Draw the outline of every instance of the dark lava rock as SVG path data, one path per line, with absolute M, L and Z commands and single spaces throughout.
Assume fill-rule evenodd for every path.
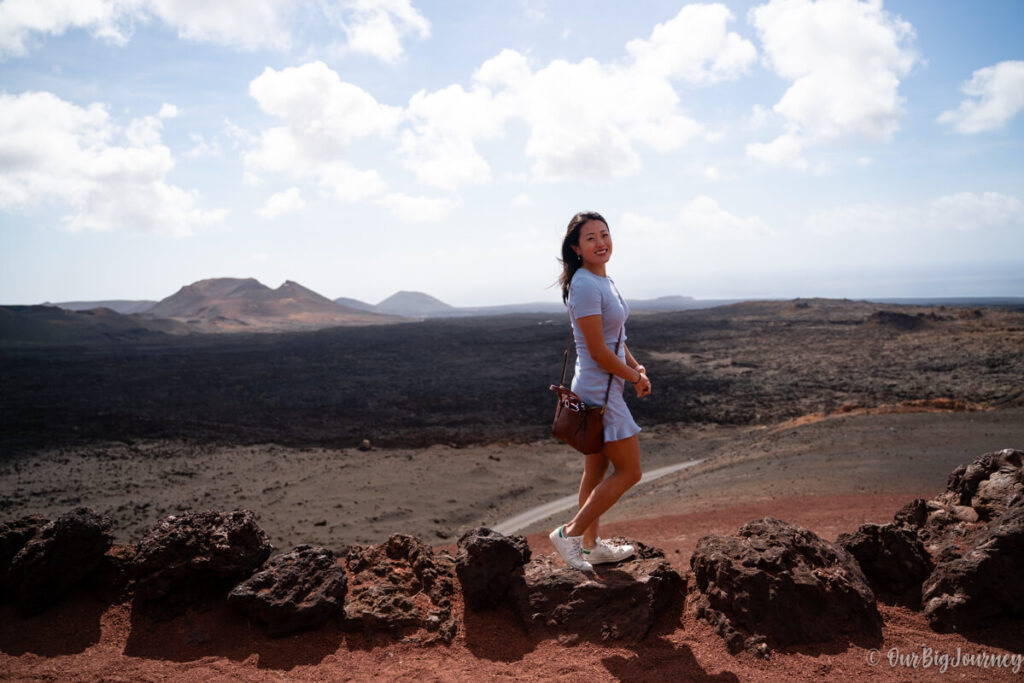
M 932 571 L 933 565 L 929 554 L 915 532 L 909 529 L 892 524 L 883 525 L 864 524 L 856 532 L 840 534 L 836 543 L 855 558 L 873 590 L 876 594 L 890 596 L 896 600 L 914 607 L 919 606 L 921 584 Z
M 9 581 L 7 574 L 12 560 L 17 554 L 49 521 L 41 515 L 31 515 L 6 523 L 0 524 L 0 600 L 5 602 L 13 600 L 13 592 L 10 588 Z
M 426 642 L 451 642 L 457 630 L 451 607 L 451 598 L 454 592 L 454 562 L 448 553 L 435 553 L 432 548 L 413 536 L 395 534 L 384 543 L 367 546 L 351 545 L 344 559 L 350 579 L 344 607 L 339 616 L 341 628 L 348 631 L 385 632 L 395 637 L 410 636 L 411 631 L 423 628 L 429 632 Z
M 28 616 L 40 613 L 63 597 L 70 589 L 84 580 L 96 569 L 112 542 L 110 532 L 111 522 L 88 508 L 80 507 L 43 526 L 21 549 L 11 561 L 8 573 L 9 584 L 19 613 Z
M 922 329 L 926 326 L 926 321 L 923 317 L 910 315 L 900 312 L 884 310 L 880 310 L 873 313 L 868 317 L 866 322 L 870 324 L 902 331 L 914 331 Z
M 247 510 L 225 512 L 198 512 L 166 517 L 137 544 L 137 553 L 131 566 L 134 579 L 134 608 L 155 618 L 164 619 L 180 615 L 191 605 L 213 598 L 221 598 L 239 581 L 246 578 L 269 557 L 273 549 L 265 532 L 255 523 L 254 514 Z
M 618 536 L 608 539 L 614 545 L 631 545 L 634 549 L 634 555 L 624 561 L 630 561 L 634 559 L 656 559 L 665 557 L 663 550 L 639 541 Z
M 494 608 L 506 597 L 512 572 L 529 561 L 531 553 L 525 538 L 517 535 L 507 536 L 485 527 L 479 527 L 464 534 L 458 541 L 458 552 L 455 559 L 455 566 L 467 608 L 478 611 Z
M 663 559 L 646 559 L 623 563 L 611 568 L 601 567 L 593 574 L 576 571 L 554 561 L 554 555 L 545 555 L 534 559 L 513 574 L 510 595 L 515 610 L 525 629 L 532 634 L 557 637 L 564 642 L 573 642 L 581 639 L 593 641 L 627 640 L 640 642 L 663 615 L 680 613 L 686 590 L 686 580 Z
M 700 594 L 697 614 L 713 625 L 734 653 L 745 648 L 761 655 L 767 654 L 766 645 L 779 647 L 827 641 L 845 633 L 881 637 L 881 622 L 874 596 L 856 560 L 843 549 L 825 541 L 807 529 L 767 516 L 740 526 L 736 536 L 711 535 L 700 538 L 691 559 L 691 565 Z
M 1024 450 L 1005 449 L 984 454 L 971 463 L 957 468 L 950 474 L 945 491 L 931 500 L 915 500 L 903 507 L 894 517 L 894 523 L 915 531 L 923 542 L 936 563 L 951 561 L 961 556 L 976 544 L 978 537 L 987 532 L 990 521 L 1013 507 L 1024 505 Z
M 1024 451 L 1013 449 L 1006 449 L 984 454 L 968 465 L 960 466 L 951 473 L 947 485 L 947 499 L 951 504 L 972 507 L 977 513 L 980 521 L 988 521 L 1000 515 L 1009 508 L 1024 503 Z
M 1020 580 L 1024 573 L 1024 506 L 1017 505 L 989 523 L 987 530 L 977 538 L 975 545 L 961 557 L 937 565 L 922 587 L 922 602 L 926 618 L 935 630 L 944 632 L 969 630 L 986 625 L 994 617 L 1024 617 L 1024 583 Z
M 104 555 L 89 580 L 89 584 L 97 598 L 103 602 L 112 604 L 125 602 L 130 596 L 131 569 L 136 553 L 135 545 L 113 545 Z
M 895 513 L 894 518 L 894 524 L 916 530 L 924 526 L 927 520 L 928 514 L 928 510 L 927 501 L 921 498 L 918 498 L 906 504 Z
M 264 564 L 257 573 L 235 587 L 228 595 L 228 602 L 248 616 L 265 624 L 268 636 L 279 637 L 321 626 L 335 616 L 342 607 L 347 585 L 347 578 L 344 568 L 338 564 L 338 559 L 332 551 L 322 547 L 301 545 L 287 553 L 273 557 Z

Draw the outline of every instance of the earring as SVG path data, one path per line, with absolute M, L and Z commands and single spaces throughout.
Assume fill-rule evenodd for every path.
M 581 254 L 577 254 L 578 261 L 581 263 L 582 261 L 582 256 Z

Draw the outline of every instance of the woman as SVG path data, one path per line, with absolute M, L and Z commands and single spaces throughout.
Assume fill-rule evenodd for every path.
M 563 271 L 559 279 L 564 303 L 568 306 L 577 352 L 572 390 L 590 405 L 604 404 L 609 375 L 613 378 L 603 418 L 604 443 L 602 452 L 585 455 L 585 465 L 579 491 L 579 510 L 572 520 L 554 530 L 549 537 L 566 564 L 581 571 L 592 571 L 595 564 L 619 561 L 633 555 L 632 546 L 615 546 L 598 537 L 599 517 L 642 477 L 638 438 L 640 428 L 633 419 L 623 398 L 624 384 L 630 381 L 640 397 L 651 394 L 651 383 L 643 366 L 637 363 L 627 347 L 624 325 L 629 309 L 605 271 L 612 252 L 612 241 L 607 223 L 599 213 L 581 212 L 571 219 L 563 239 L 561 260 Z M 614 466 L 614 473 L 604 478 L 609 462 Z

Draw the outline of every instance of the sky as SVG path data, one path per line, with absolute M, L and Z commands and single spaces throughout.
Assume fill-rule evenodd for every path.
M 704 298 L 1024 296 L 1024 1 L 794 0 L 700 4 L 661 1 L 553 0 L 1 0 L 0 5 L 0 304 L 116 299 L 163 299 L 190 282 L 212 277 L 254 277 L 273 288 L 290 279 L 326 295 L 375 303 L 400 290 L 423 291 L 458 307 L 557 300 L 558 255 L 566 224 L 576 211 L 595 210 L 607 217 L 615 247 L 607 271 L 627 298 L 680 295 Z

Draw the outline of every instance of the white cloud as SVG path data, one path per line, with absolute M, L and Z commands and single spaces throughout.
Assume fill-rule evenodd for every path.
M 159 111 L 158 116 L 159 118 L 164 119 L 176 118 L 180 114 L 180 110 L 175 105 L 167 103 L 163 103 Z
M 962 192 L 939 197 L 921 206 L 863 205 L 836 208 L 812 214 L 805 223 L 812 231 L 825 234 L 858 233 L 889 233 L 931 231 L 978 231 L 998 229 L 1024 230 L 1024 203 L 1019 198 L 995 192 L 974 193 Z
M 493 139 L 503 134 L 505 115 L 488 89 L 479 87 L 467 92 L 458 84 L 432 93 L 418 92 L 410 100 L 405 113 L 411 127 L 402 133 L 402 142 L 399 152 L 407 168 L 413 171 L 420 182 L 435 187 L 452 190 L 462 184 L 486 182 L 490 180 L 490 166 L 475 148 L 475 141 Z
M 856 135 L 886 142 L 897 129 L 904 112 L 903 101 L 898 92 L 900 78 L 908 74 L 920 58 L 911 46 L 915 36 L 913 28 L 909 23 L 884 11 L 880 1 L 836 0 L 813 2 L 809 0 L 773 0 L 750 10 L 749 17 L 763 43 L 766 63 L 782 78 L 793 82 L 773 109 L 786 120 L 785 141 L 748 146 L 748 154 L 762 161 L 806 168 L 806 163 L 799 160 L 799 149 L 806 145 Z
M 246 50 L 287 49 L 299 41 L 294 33 L 305 24 L 314 24 L 323 18 L 340 26 L 349 38 L 345 49 L 371 55 L 390 62 L 398 61 L 403 52 L 402 39 L 408 36 L 429 37 L 430 24 L 408 0 L 324 0 L 318 3 L 297 3 L 292 0 L 4 0 L 0 5 L 0 55 L 26 55 L 40 35 L 60 35 L 70 30 L 88 30 L 96 37 L 119 45 L 130 40 L 135 23 L 158 21 L 175 31 L 181 39 L 229 46 Z
M 394 216 L 401 220 L 409 222 L 437 222 L 444 218 L 459 205 L 459 200 L 443 197 L 410 196 L 399 193 L 390 193 L 379 199 L 379 203 L 389 208 Z
M 125 19 L 127 12 L 126 4 L 107 0 L 6 0 L 0 4 L 0 55 L 24 55 L 29 51 L 37 34 L 60 35 L 71 29 L 79 28 L 91 31 L 94 36 L 119 45 L 126 42 L 130 34 Z
M 281 49 L 288 47 L 291 42 L 290 21 L 293 4 L 279 0 L 149 0 L 144 4 L 150 13 L 177 30 L 179 37 L 198 42 L 206 42 L 234 46 L 249 50 L 263 49 L 270 47 Z
M 708 84 L 736 78 L 748 72 L 757 55 L 753 44 L 732 32 L 727 32 L 726 26 L 735 16 L 722 4 L 701 5 L 693 4 L 683 7 L 674 19 L 655 25 L 649 40 L 637 39 L 629 42 L 625 47 L 633 58 L 633 71 L 662 79 L 679 79 L 692 83 Z
M 404 51 L 402 43 L 403 37 L 414 36 L 426 40 L 430 35 L 430 22 L 415 9 L 409 0 L 349 0 L 343 3 L 345 9 L 343 18 L 339 22 L 348 39 L 346 48 L 353 52 L 370 55 L 390 63 L 395 63 L 401 59 Z
M 301 179 L 310 178 L 317 180 L 322 188 L 344 201 L 357 201 L 383 192 L 387 186 L 376 171 L 355 169 L 345 159 L 348 144 L 358 139 L 391 134 L 402 119 L 401 109 L 381 104 L 361 88 L 341 80 L 336 73 L 320 61 L 278 71 L 268 68 L 250 83 L 249 92 L 264 111 L 283 120 L 284 125 L 262 131 L 255 148 L 244 155 L 246 168 L 249 173 L 270 172 Z
M 300 190 L 296 187 L 291 187 L 286 190 L 274 194 L 269 197 L 258 211 L 259 215 L 268 220 L 272 220 L 282 215 L 300 210 L 305 207 L 305 203 L 301 195 Z
M 792 133 L 784 133 L 771 142 L 765 143 L 751 143 L 746 146 L 746 154 L 752 158 L 771 165 L 784 165 L 800 170 L 806 170 L 809 166 L 807 161 L 803 156 L 803 151 L 806 143 L 799 135 Z
M 937 120 L 941 123 L 952 125 L 956 131 L 965 134 L 971 134 L 999 129 L 1024 109 L 1024 61 L 1006 61 L 974 71 L 971 80 L 963 84 L 961 91 L 970 98 L 962 101 L 957 109 L 943 112 Z
M 408 112 L 413 122 L 412 130 L 404 132 L 401 156 L 421 181 L 450 190 L 463 183 L 487 181 L 491 168 L 476 149 L 476 143 L 501 136 L 508 121 L 522 120 L 529 130 L 524 154 L 532 163 L 532 177 L 544 180 L 584 179 L 605 182 L 637 173 L 642 163 L 634 144 L 639 143 L 661 152 L 678 149 L 698 136 L 716 137 L 684 113 L 672 81 L 706 84 L 741 76 L 757 58 L 752 44 L 725 29 L 733 15 L 722 5 L 685 7 L 674 19 L 656 26 L 648 39 L 632 40 L 627 46 L 627 57 L 622 64 L 602 63 L 590 58 L 574 63 L 558 59 L 534 71 L 523 54 L 508 48 L 483 64 L 474 75 L 471 91 L 455 85 L 433 93 L 419 93 L 411 100 Z
M 636 143 L 661 151 L 676 150 L 698 136 L 718 138 L 684 113 L 671 80 L 707 83 L 740 76 L 756 57 L 753 45 L 724 29 L 733 16 L 722 6 L 682 12 L 674 19 L 656 27 L 648 40 L 631 41 L 624 64 L 604 64 L 590 58 L 576 63 L 557 60 L 535 71 L 522 54 L 508 49 L 479 66 L 468 89 L 458 84 L 412 95 L 405 110 L 383 104 L 318 61 L 279 71 L 268 69 L 250 84 L 250 92 L 264 111 L 280 118 L 283 124 L 263 131 L 245 157 L 247 173 L 271 172 L 318 180 L 322 188 L 351 201 L 383 193 L 387 183 L 374 172 L 354 170 L 345 159 L 347 146 L 355 139 L 398 133 L 397 157 L 421 184 L 453 192 L 465 184 L 487 183 L 492 169 L 477 145 L 503 137 L 510 120 L 524 121 L 529 131 L 524 151 L 534 178 L 543 180 L 582 179 L 606 181 L 634 174 L 642 166 Z M 349 3 L 348 9 L 389 12 L 389 16 L 411 16 L 405 3 Z
M 0 53 L 24 55 L 29 49 L 36 34 L 60 35 L 69 30 L 80 29 L 88 30 L 96 37 L 118 44 L 124 44 L 130 39 L 134 23 L 156 19 L 175 30 L 182 39 L 228 45 L 251 50 L 269 47 L 284 48 L 290 44 L 290 25 L 294 4 L 278 0 L 116 0 L 5 0 L 0 6 Z
M 222 222 L 227 212 L 223 210 L 205 210 L 198 207 L 198 194 L 166 183 L 166 176 L 175 165 L 169 149 L 161 143 L 161 121 L 155 117 L 134 118 L 124 129 L 111 120 L 107 110 L 97 102 L 83 108 L 45 92 L 31 92 L 18 95 L 0 95 L 0 207 L 10 210 L 51 200 L 66 203 L 73 211 L 63 218 L 68 229 L 103 229 L 130 228 L 175 235 L 189 234 L 197 227 Z

